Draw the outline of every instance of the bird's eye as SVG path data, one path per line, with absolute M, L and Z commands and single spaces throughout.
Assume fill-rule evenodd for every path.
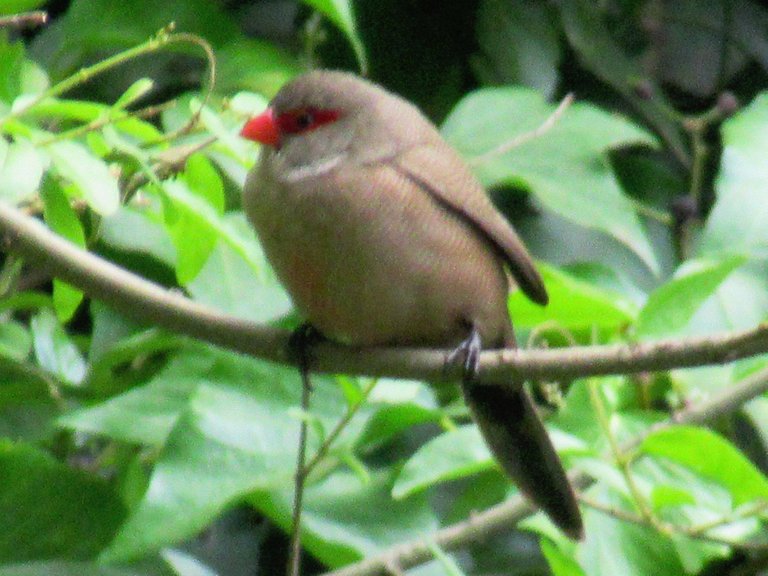
M 284 112 L 278 116 L 277 120 L 281 133 L 286 134 L 300 134 L 317 128 L 325 124 L 331 123 L 338 119 L 340 115 L 339 111 L 332 109 L 301 108 L 291 110 Z
M 296 118 L 296 126 L 300 132 L 307 129 L 314 123 L 314 118 L 311 112 L 306 111 L 299 114 Z

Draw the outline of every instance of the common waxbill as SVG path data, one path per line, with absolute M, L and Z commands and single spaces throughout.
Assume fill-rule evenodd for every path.
M 415 106 L 376 85 L 345 72 L 314 71 L 294 79 L 280 90 L 264 113 L 249 120 L 240 134 L 265 145 L 259 164 L 248 174 L 243 195 L 244 207 L 271 264 L 300 312 L 325 338 L 357 346 L 406 345 L 456 348 L 468 359 L 463 391 L 467 403 L 496 459 L 526 495 L 571 538 L 581 538 L 584 530 L 574 493 L 531 400 L 520 383 L 503 382 L 498 385 L 474 382 L 471 365 L 481 346 L 489 348 L 511 347 L 516 344 L 507 307 L 508 290 L 516 283 L 534 302 L 547 303 L 546 291 L 526 249 L 512 228 L 495 208 L 466 164 Z

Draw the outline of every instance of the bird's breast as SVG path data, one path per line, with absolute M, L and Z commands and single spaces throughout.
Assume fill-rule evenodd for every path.
M 246 184 L 245 207 L 275 271 L 301 313 L 326 336 L 352 344 L 443 344 L 456 342 L 465 336 L 468 322 L 478 324 L 488 341 L 498 341 L 509 325 L 506 309 L 507 282 L 500 259 L 471 227 L 433 201 L 429 196 L 385 165 L 335 169 L 297 183 L 277 178 L 263 165 L 258 178 Z

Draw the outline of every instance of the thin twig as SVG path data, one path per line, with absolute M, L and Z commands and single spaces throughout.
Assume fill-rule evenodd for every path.
M 21 275 L 23 268 L 23 260 L 13 255 L 9 255 L 0 267 L 0 299 L 6 298 L 9 295 L 14 292 Z
M 723 526 L 754 516 L 756 516 L 768 509 L 768 501 L 761 500 L 740 508 L 732 513 L 713 520 L 709 522 L 698 524 L 687 529 L 686 534 L 693 536 L 699 534 L 703 534 L 713 529 Z
M 316 466 L 327 454 L 334 442 L 362 406 L 378 382 L 378 379 L 372 379 L 364 388 L 360 398 L 353 404 L 347 408 L 345 413 L 325 439 L 314 455 L 304 467 L 305 473 L 308 476 Z
M 23 13 L 0 17 L 0 28 L 6 27 L 29 28 L 43 25 L 47 23 L 48 19 L 48 14 L 44 11 L 32 11 Z
M 217 137 L 212 136 L 195 143 L 177 146 L 160 152 L 156 155 L 158 162 L 150 166 L 145 162 L 141 162 L 141 170 L 134 173 L 121 189 L 121 203 L 125 204 L 129 203 L 139 188 L 151 182 L 159 184 L 163 180 L 184 169 L 185 164 L 189 157 L 216 142 Z
M 308 424 L 306 416 L 309 412 L 309 402 L 311 390 L 311 384 L 305 355 L 300 368 L 303 388 L 301 405 L 303 416 L 301 423 L 295 482 L 292 524 L 289 559 L 287 567 L 287 576 L 299 576 L 300 572 L 301 542 L 301 518 L 306 479 L 319 462 L 323 459 L 334 442 L 363 404 L 377 383 L 377 378 L 370 381 L 364 389 L 360 399 L 352 405 L 348 407 L 344 415 L 325 439 L 313 457 L 306 463 Z
M 164 136 L 152 143 L 157 144 L 164 142 L 172 141 L 179 137 L 187 134 L 195 128 L 204 108 L 208 103 L 212 95 L 215 86 L 216 78 L 216 58 L 211 44 L 203 38 L 195 34 L 181 32 L 170 35 L 167 39 L 167 43 L 191 43 L 200 47 L 205 54 L 208 64 L 208 84 L 204 92 L 203 98 L 198 108 L 182 126 L 176 130 L 163 135 Z
M 668 534 L 677 533 L 694 539 L 724 545 L 737 549 L 753 551 L 768 551 L 768 544 L 757 542 L 740 542 L 716 536 L 697 530 L 667 523 L 657 522 L 652 526 L 662 532 Z M 578 498 L 580 503 L 619 520 L 643 526 L 649 526 L 647 519 L 640 515 L 631 513 L 613 506 L 607 505 L 582 495 Z
M 577 496 L 579 503 L 604 513 L 607 515 L 620 520 L 640 525 L 647 525 L 646 519 L 641 515 L 618 508 L 618 507 L 602 503 L 583 494 Z
M 590 399 L 600 427 L 608 442 L 611 454 L 625 481 L 634 502 L 640 510 L 643 521 L 648 524 L 658 528 L 658 524 L 647 501 L 634 480 L 631 470 L 631 459 L 625 450 L 622 450 L 611 428 L 610 418 L 600 395 L 597 384 L 593 378 L 588 384 Z
M 289 556 L 286 572 L 287 576 L 299 576 L 300 572 L 301 550 L 301 519 L 307 471 L 305 465 L 307 447 L 308 425 L 307 419 L 310 407 L 311 385 L 309 372 L 305 356 L 300 369 L 302 381 L 302 390 L 301 405 L 302 413 L 295 479 L 291 535 L 290 539 Z
M 9 120 L 21 117 L 46 99 L 56 97 L 88 81 L 94 77 L 129 61 L 139 56 L 155 52 L 173 43 L 191 43 L 200 47 L 204 52 L 208 61 L 208 85 L 199 108 L 181 128 L 165 135 L 158 142 L 170 140 L 187 133 L 194 128 L 204 107 L 207 103 L 213 90 L 216 78 L 215 57 L 211 46 L 204 38 L 188 33 L 173 33 L 176 24 L 171 23 L 145 42 L 104 59 L 91 66 L 85 67 L 42 92 L 21 106 L 17 107 L 8 114 L 0 118 L 0 127 Z
M 670 226 L 675 222 L 672 216 L 669 212 L 657 209 L 635 199 L 631 197 L 627 197 L 637 213 L 666 226 Z
M 171 108 L 177 104 L 175 99 L 155 105 L 151 105 L 141 109 L 133 111 L 129 111 L 121 110 L 119 115 L 113 115 L 113 110 L 106 110 L 107 113 L 83 125 L 61 132 L 56 133 L 46 138 L 36 141 L 36 145 L 41 146 L 46 146 L 52 143 L 64 140 L 70 140 L 101 128 L 109 124 L 117 125 L 127 120 L 135 118 L 150 118 L 163 112 Z
M 536 129 L 516 136 L 502 143 L 496 147 L 476 157 L 469 159 L 469 164 L 473 166 L 485 163 L 493 158 L 504 154 L 516 148 L 529 141 L 540 137 L 555 126 L 558 121 L 575 99 L 573 93 L 568 93 L 562 100 L 554 111 Z

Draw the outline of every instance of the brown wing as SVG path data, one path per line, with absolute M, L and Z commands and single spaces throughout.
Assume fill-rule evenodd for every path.
M 392 165 L 406 177 L 428 192 L 443 206 L 462 217 L 485 236 L 499 251 L 505 259 L 516 282 L 530 299 L 542 305 L 549 301 L 546 289 L 525 246 L 511 226 L 494 206 L 479 183 L 461 158 L 448 145 L 440 143 L 411 148 L 391 160 Z

